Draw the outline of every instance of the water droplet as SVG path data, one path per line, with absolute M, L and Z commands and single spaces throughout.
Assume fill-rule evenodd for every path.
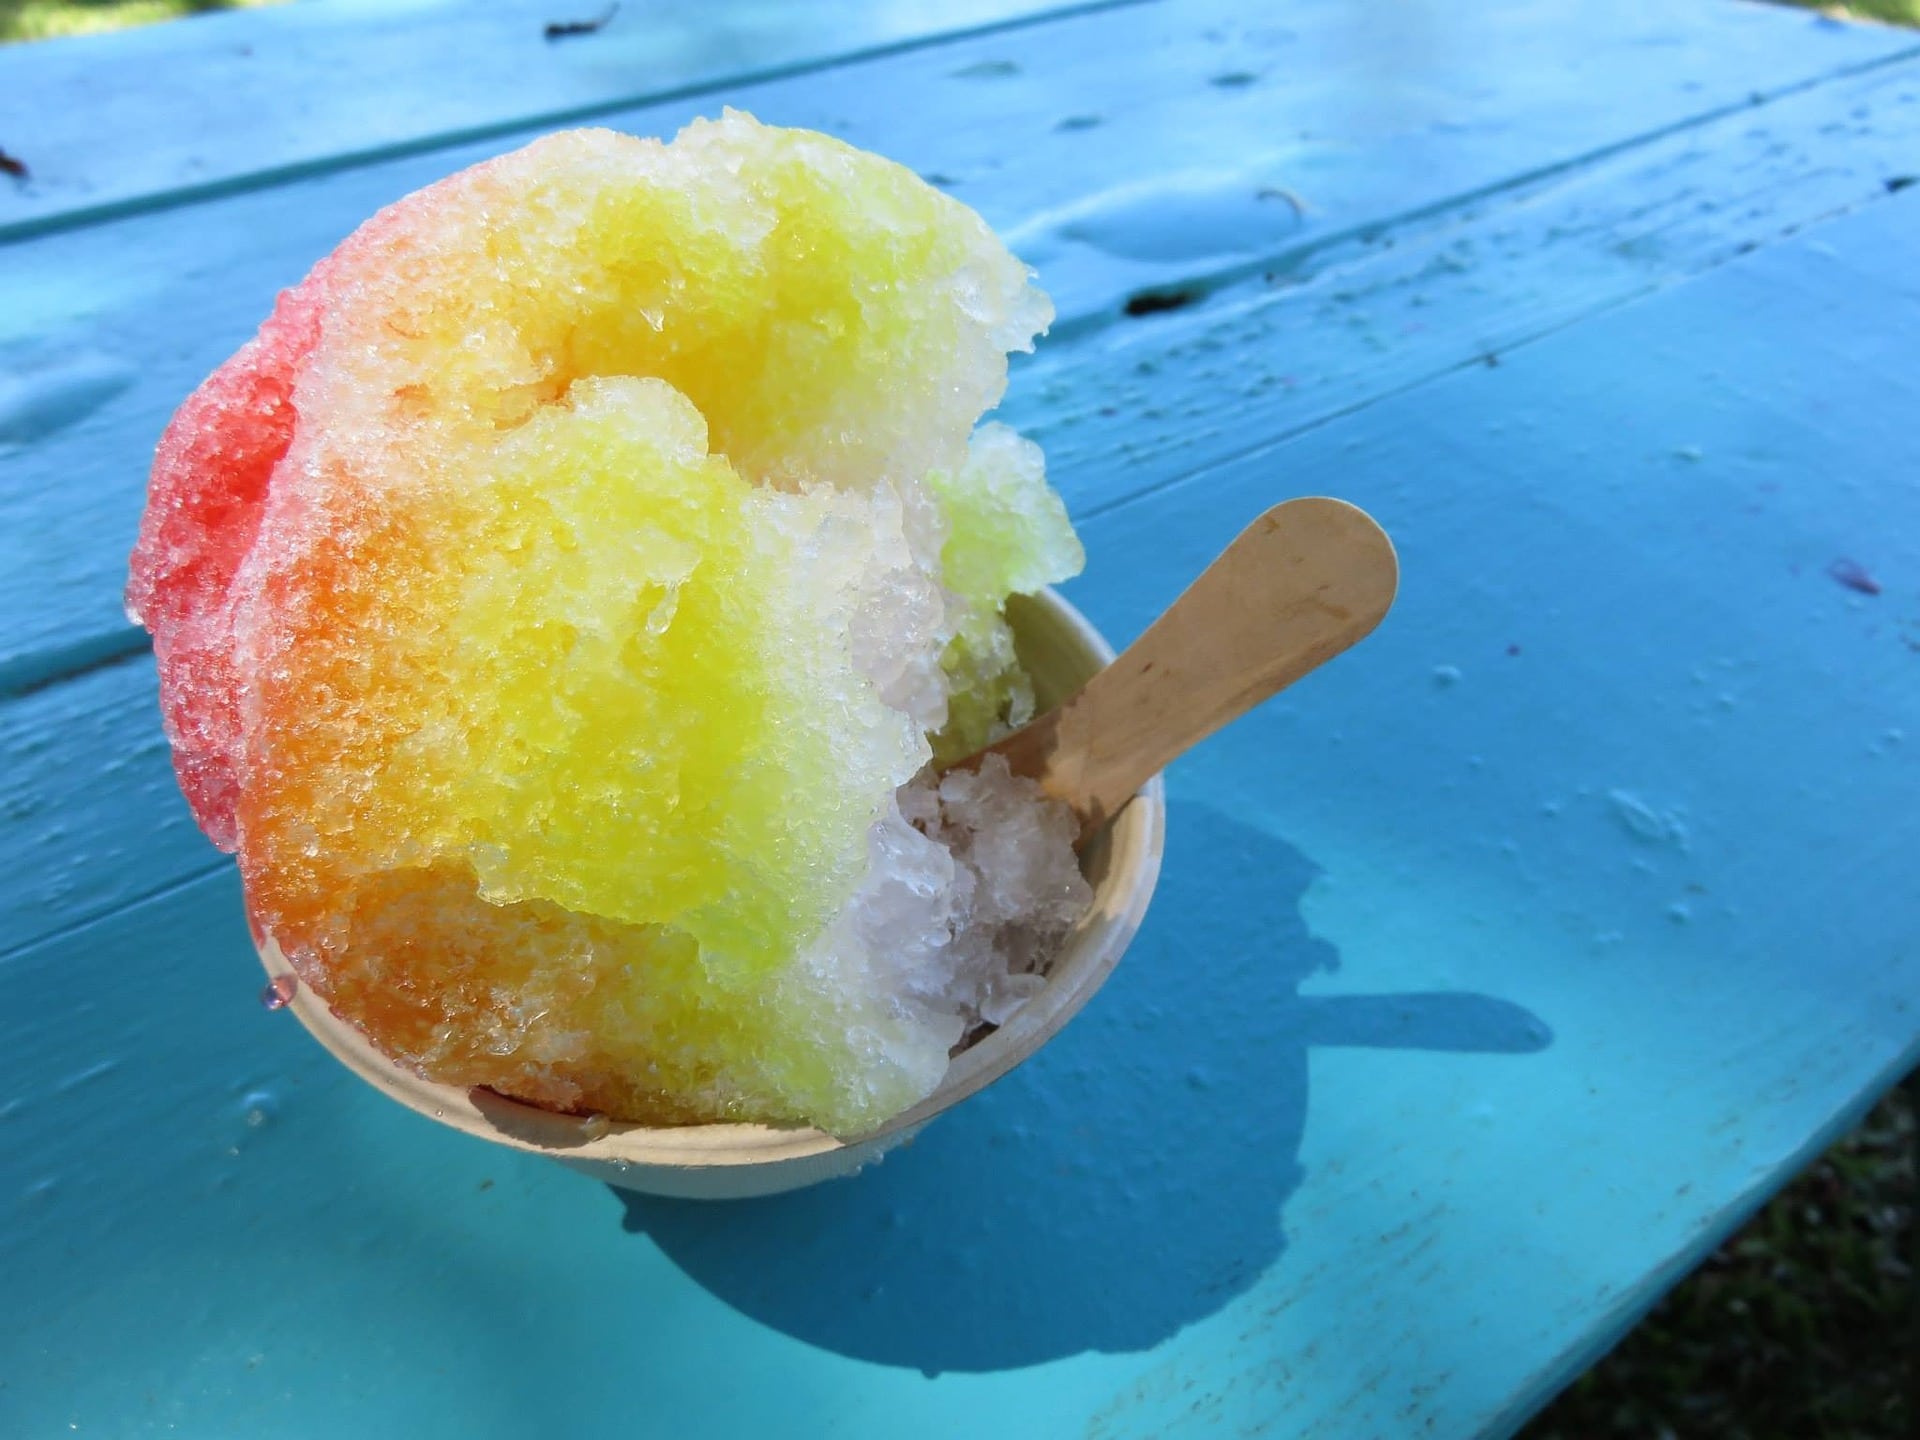
M 1436 686 L 1446 688 L 1458 683 L 1462 677 L 1462 672 L 1458 667 L 1451 665 L 1442 665 L 1435 667 L 1433 673 L 1433 680 Z
M 269 1011 L 284 1009 L 293 999 L 298 989 L 298 978 L 291 973 L 284 973 L 273 978 L 260 994 L 260 1004 Z
M 1289 243 L 1306 224 L 1300 199 L 1283 185 L 1285 156 L 1270 152 L 1252 156 L 1235 169 L 1183 171 L 1150 181 L 1131 181 L 1030 216 L 1006 235 L 1009 245 L 1032 264 L 1052 260 L 1070 245 L 1084 246 L 1120 261 L 1179 265 L 1178 278 L 1191 278 L 1193 262 L 1236 256 L 1268 256 Z M 1177 281 L 1172 274 L 1158 277 L 1165 289 Z
M 583 1117 L 580 1126 L 582 1137 L 589 1142 L 606 1137 L 611 1131 L 611 1121 L 606 1115 L 597 1113 Z
M 1688 848 L 1689 829 L 1685 813 L 1676 807 L 1662 811 L 1633 793 L 1623 790 L 1613 790 L 1608 793 L 1608 799 L 1616 820 L 1627 833 L 1639 840 L 1652 844 L 1670 844 L 1684 851 Z
M 271 1090 L 254 1090 L 242 1098 L 243 1120 L 249 1130 L 260 1129 L 276 1118 L 279 1110 L 279 1099 Z

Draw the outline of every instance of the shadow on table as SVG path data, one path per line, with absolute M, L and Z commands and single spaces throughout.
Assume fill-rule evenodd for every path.
M 1112 979 L 1077 1020 L 1023 1068 L 932 1125 L 919 1140 L 858 1177 L 770 1198 L 713 1205 L 621 1193 L 626 1231 L 648 1234 L 692 1279 L 746 1315 L 809 1343 L 857 1358 L 932 1372 L 1012 1369 L 1078 1353 L 1148 1349 L 1247 1290 L 1284 1250 L 1281 1209 L 1301 1178 L 1297 1157 L 1307 1104 L 1309 1046 L 1351 1046 L 1484 1053 L 1536 1052 L 1551 1042 L 1548 1027 L 1516 1004 L 1468 993 L 1302 998 L 1299 983 L 1338 964 L 1335 948 L 1309 934 L 1299 907 L 1316 867 L 1282 840 L 1190 803 L 1173 808 L 1167 870 L 1146 926 Z

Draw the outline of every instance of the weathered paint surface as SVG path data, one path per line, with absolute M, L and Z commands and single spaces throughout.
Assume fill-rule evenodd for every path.
M 36 168 L 0 205 L 0 1266 L 0 1433 L 392 1434 L 1469 1435 L 1510 1431 L 1920 1052 L 1920 896 L 1910 884 L 1920 784 L 1920 404 L 1910 342 L 1920 323 L 1920 47 L 1911 36 L 1735 3 L 1419 7 L 1395 23 L 1333 0 L 1251 7 L 874 6 L 846 33 L 766 8 L 665 7 L 653 42 L 626 27 L 547 48 L 526 5 L 303 6 L 0 53 L 0 141 Z M 728 102 L 886 150 L 967 198 L 1016 239 L 1062 302 L 1055 338 L 1017 374 L 1006 412 L 1045 441 L 1091 557 L 1070 596 L 1117 640 L 1135 634 L 1251 513 L 1288 494 L 1337 493 L 1372 508 L 1400 544 L 1402 601 L 1368 644 L 1200 749 L 1173 770 L 1166 878 L 1137 947 L 1091 1009 L 1035 1061 L 854 1182 L 723 1210 L 636 1200 L 447 1134 L 361 1091 L 285 1019 L 264 1012 L 228 866 L 191 831 L 158 742 L 151 666 L 116 594 L 152 441 L 170 408 L 308 265 L 371 208 L 564 112 L 657 134 Z M 111 77 L 111 123 L 81 125 L 71 99 Z M 415 81 L 404 57 L 453 50 L 471 71 Z

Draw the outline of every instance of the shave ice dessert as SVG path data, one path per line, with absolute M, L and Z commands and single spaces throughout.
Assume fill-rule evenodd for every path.
M 256 335 L 186 400 L 160 441 L 128 589 L 129 612 L 152 632 L 177 773 L 199 824 L 238 861 L 255 936 L 278 947 L 302 984 L 401 1066 L 552 1109 L 655 1124 L 744 1121 L 866 1132 L 933 1092 L 957 1046 L 1016 1012 L 1091 899 L 1074 857 L 1074 819 L 999 762 L 940 770 L 1030 717 L 1034 701 L 1003 612 L 1006 600 L 1076 574 L 1083 554 L 1034 444 L 984 417 L 1004 392 L 1008 352 L 1030 349 L 1052 306 L 980 217 L 899 166 L 818 134 L 772 128 L 732 111 L 664 143 L 602 131 L 563 132 L 445 179 L 377 213 L 281 298 Z

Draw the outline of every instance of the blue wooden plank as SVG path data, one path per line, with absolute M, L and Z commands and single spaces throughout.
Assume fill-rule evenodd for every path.
M 277 11 L 201 16 L 190 26 L 158 26 L 0 50 L 0 120 L 11 152 L 31 166 L 27 182 L 0 186 L 0 238 L 63 228 L 136 210 L 532 125 L 576 124 L 624 107 L 974 34 L 1011 31 L 1046 15 L 1090 12 L 1138 0 L 816 0 L 804 5 L 658 0 L 617 13 L 593 36 L 552 44 L 543 34 L 548 23 L 579 7 L 542 0 L 327 0 Z M 581 18 L 607 13 L 589 3 Z
M 1388 523 L 1404 557 L 1401 606 L 1371 641 L 1176 766 L 1164 886 L 1136 949 L 1084 1017 L 1035 1062 L 863 1178 L 813 1193 L 717 1210 L 638 1202 L 439 1131 L 339 1077 L 284 1018 L 263 1014 L 230 879 L 206 878 L 0 962 L 0 1268 L 11 1284 L 0 1326 L 0 1410 L 15 1431 L 180 1429 L 245 1435 L 602 1432 L 621 1426 L 700 1433 L 1466 1435 L 1507 1431 L 1891 1077 L 1920 1057 L 1920 901 L 1909 881 L 1920 756 L 1920 452 L 1905 339 L 1920 320 L 1920 292 L 1906 263 L 1920 198 L 1908 191 L 1630 305 L 1091 517 L 1077 601 L 1116 637 L 1136 631 L 1251 511 L 1299 490 L 1348 494 Z M 1834 578 L 1841 558 L 1876 578 L 1876 596 Z
M 152 659 L 143 654 L 0 706 L 0 906 L 0 960 L 39 939 L 214 867 L 221 859 L 195 826 L 174 781 L 167 745 L 157 725 L 157 686 Z
M 852 68 L 833 90 L 801 78 L 727 95 L 771 120 L 827 129 L 894 154 L 977 204 L 996 225 L 1041 243 L 1065 316 L 1050 360 L 1016 381 L 1010 413 L 1044 431 L 1060 483 L 1080 506 L 1158 482 L 1617 300 L 1874 195 L 1913 151 L 1920 110 L 1910 38 L 1743 6 L 1713 47 L 1693 44 L 1714 21 L 1640 5 L 1565 18 L 1530 0 L 1472 9 L 1457 48 L 1370 49 L 1345 4 L 1304 4 L 1285 28 L 1248 20 L 1227 0 L 1091 15 Z M 449 150 L 7 248 L 0 313 L 0 694 L 137 642 L 116 599 L 152 441 L 177 401 L 254 328 L 273 297 L 373 208 L 500 145 Z M 1260 295 L 1265 269 L 1197 313 L 1149 317 L 1152 338 L 1091 328 L 1144 282 L 1163 288 L 1252 264 L 1243 244 L 1285 282 L 1277 303 Z M 1189 324 L 1197 348 L 1260 347 L 1259 359 L 1236 373 L 1215 362 L 1177 366 L 1171 383 L 1136 374 L 1142 344 L 1166 350 Z M 1099 216 L 1129 232 L 1142 205 L 1161 212 L 1154 256 L 1116 256 Z M 635 130 L 666 133 L 714 102 L 703 98 L 618 117 Z M 1755 107 L 1746 102 L 1863 63 L 1881 68 Z M 1847 127 L 1849 145 L 1807 141 L 1829 122 Z M 1307 217 L 1263 190 L 1277 186 L 1305 197 Z M 1621 157 L 1624 136 L 1661 137 Z M 1533 184 L 1502 190 L 1516 175 L 1545 171 Z M 1573 71 L 1579 89 L 1538 79 Z M 1737 103 L 1741 115 L 1691 124 Z M 1210 82 L 1260 71 L 1253 85 Z M 1302 313 L 1329 297 L 1335 314 Z

